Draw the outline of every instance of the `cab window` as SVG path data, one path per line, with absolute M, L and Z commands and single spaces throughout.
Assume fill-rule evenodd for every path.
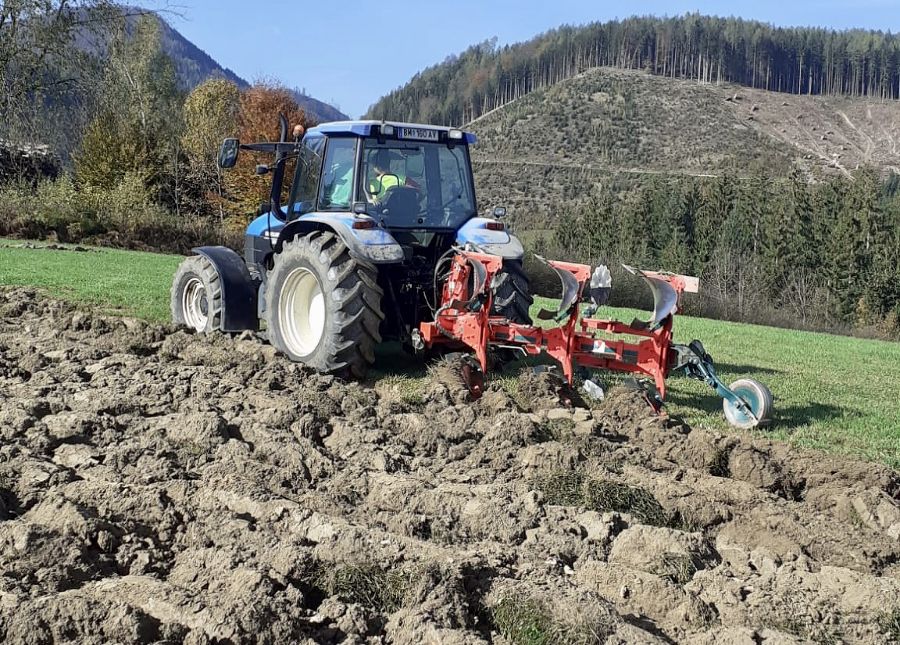
M 371 205 L 369 212 L 377 214 L 389 228 L 456 228 L 476 213 L 467 147 L 463 145 L 452 146 L 445 143 L 416 141 L 364 139 L 362 149 L 357 193 Z
M 357 142 L 357 138 L 330 138 L 326 150 L 321 184 L 320 205 L 320 210 L 335 210 L 350 211 L 353 194 L 354 174 Z
M 292 209 L 295 214 L 304 214 L 315 210 L 317 193 L 322 166 L 322 154 L 325 144 L 324 137 L 309 137 L 304 142 L 297 159 L 292 201 L 293 205 Z

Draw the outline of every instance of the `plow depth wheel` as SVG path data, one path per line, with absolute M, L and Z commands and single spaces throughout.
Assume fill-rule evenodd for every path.
M 750 429 L 766 424 L 770 421 L 773 405 L 773 397 L 771 392 L 764 384 L 752 379 L 741 379 L 732 383 L 729 388 L 732 392 L 741 398 L 756 418 L 751 417 L 732 402 L 727 399 L 723 399 L 723 409 L 729 424 L 738 429 Z

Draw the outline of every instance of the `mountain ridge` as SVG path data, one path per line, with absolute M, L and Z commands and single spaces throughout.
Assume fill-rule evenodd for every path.
M 163 17 L 157 13 L 152 13 L 161 25 L 161 49 L 172 59 L 180 87 L 184 90 L 189 91 L 207 79 L 218 77 L 234 82 L 241 90 L 250 87 L 250 83 L 229 68 L 223 66 L 210 55 L 195 44 L 182 34 Z M 318 122 L 345 120 L 350 118 L 334 106 L 306 94 L 294 88 L 292 91 L 300 107 L 311 117 Z
M 415 74 L 406 84 L 382 96 L 367 112 L 373 117 L 459 125 L 534 91 L 554 84 L 592 68 L 607 67 L 647 71 L 662 77 L 689 79 L 704 83 L 729 83 L 797 95 L 842 95 L 900 99 L 900 35 L 874 30 L 837 30 L 815 27 L 780 27 L 759 21 L 690 13 L 674 17 L 637 16 L 576 26 L 564 25 L 514 44 L 498 47 L 495 39 L 479 43 Z

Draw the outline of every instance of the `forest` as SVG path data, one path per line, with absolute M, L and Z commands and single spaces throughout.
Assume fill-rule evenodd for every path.
M 690 79 L 703 83 L 731 83 L 778 92 L 853 96 L 889 100 L 900 98 L 900 37 L 889 33 L 862 30 L 838 31 L 820 28 L 785 28 L 748 20 L 689 14 L 673 18 L 637 17 L 554 29 L 523 43 L 498 48 L 495 39 L 474 46 L 414 76 L 408 84 L 384 96 L 369 109 L 369 116 L 461 126 L 538 88 L 547 87 L 594 67 L 605 66 L 642 70 L 666 77 Z
M 203 242 L 227 242 L 239 247 L 246 222 L 268 193 L 264 178 L 256 176 L 254 155 L 243 155 L 237 168 L 225 175 L 215 164 L 218 147 L 226 136 L 238 136 L 246 140 L 272 140 L 278 136 L 278 114 L 283 112 L 294 126 L 312 123 L 298 103 L 296 93 L 274 81 L 238 85 L 232 74 L 214 75 L 188 89 L 174 59 L 163 50 L 172 31 L 157 14 L 98 0 L 30 0 L 0 6 L 0 83 L 6 100 L 0 103 L 0 143 L 14 149 L 43 143 L 62 170 L 49 177 L 35 176 L 28 164 L 0 172 L 0 235 L 80 241 L 183 252 Z M 29 47 L 8 47 L 14 41 L 28 43 Z
M 900 282 L 896 279 L 900 260 L 900 179 L 895 174 L 885 181 L 872 169 L 861 169 L 851 178 L 836 177 L 811 184 L 796 170 L 787 179 L 773 180 L 760 173 L 743 180 L 728 176 L 709 178 L 656 176 L 622 190 L 595 190 L 580 200 L 573 216 L 561 220 L 553 233 L 540 235 L 530 243 L 538 253 L 595 264 L 608 263 L 624 288 L 614 291 L 618 305 L 646 306 L 648 294 L 619 268 L 622 263 L 644 268 L 659 268 L 701 277 L 701 295 L 688 303 L 693 313 L 711 317 L 785 326 L 840 331 L 854 330 L 879 337 L 896 337 L 900 331 Z M 550 295 L 559 288 L 545 271 L 536 288 Z

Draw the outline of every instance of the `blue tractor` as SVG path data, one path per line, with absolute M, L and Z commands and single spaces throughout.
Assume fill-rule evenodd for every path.
M 269 342 L 291 359 L 325 372 L 361 378 L 375 359 L 375 346 L 386 340 L 398 340 L 411 351 L 423 349 L 419 324 L 432 320 L 440 303 L 442 284 L 449 271 L 454 250 L 463 247 L 503 258 L 503 268 L 493 282 L 492 313 L 515 323 L 529 324 L 529 282 L 523 270 L 523 247 L 500 220 L 506 211 L 496 207 L 488 218 L 479 216 L 468 149 L 477 141 L 474 134 L 451 128 L 379 121 L 348 121 L 323 124 L 305 131 L 297 127 L 289 140 L 287 122 L 282 115 L 280 142 L 242 144 L 236 139 L 226 139 L 218 156 L 221 168 L 233 168 L 240 150 L 272 154 L 273 164 L 256 166 L 258 174 L 272 174 L 271 197 L 246 230 L 244 257 L 225 247 L 200 247 L 179 266 L 172 288 L 171 307 L 174 322 L 203 332 L 265 329 Z

